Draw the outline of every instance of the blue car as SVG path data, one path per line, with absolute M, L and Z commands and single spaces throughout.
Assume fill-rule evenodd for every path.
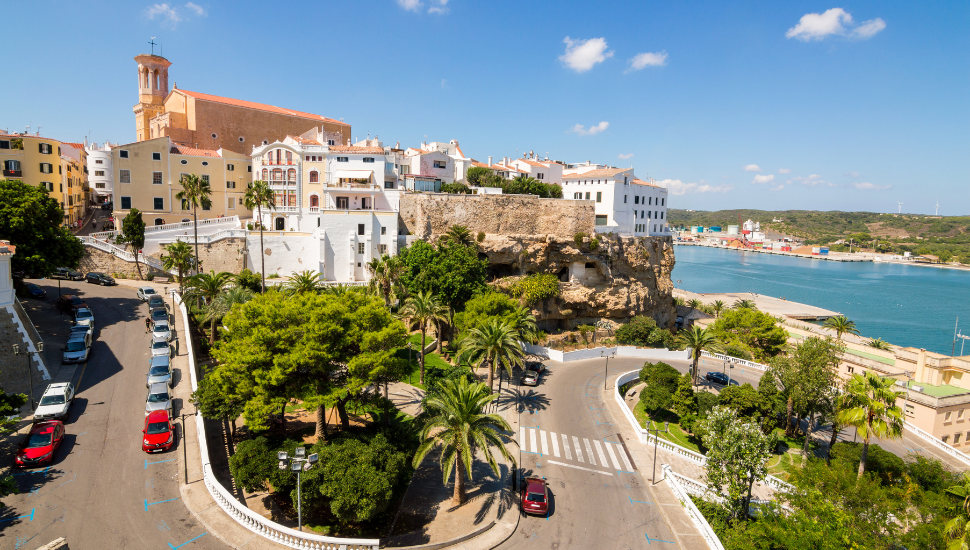
M 40 299 L 44 299 L 46 296 L 46 291 L 37 285 L 33 283 L 28 283 L 24 286 L 26 286 L 28 296 L 33 298 Z

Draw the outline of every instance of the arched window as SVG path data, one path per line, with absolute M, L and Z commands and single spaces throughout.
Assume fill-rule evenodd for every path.
M 272 153 L 268 151 L 265 156 L 264 164 L 268 165 L 272 164 Z
M 268 177 L 268 170 L 264 168 L 263 170 L 262 168 L 262 175 L 261 179 L 264 181 L 266 181 Z
M 276 164 L 280 164 L 281 162 L 281 151 L 282 150 L 279 149 L 275 150 L 275 158 Z
M 287 180 L 293 182 L 295 182 L 296 178 L 296 173 L 295 169 L 290 168 L 287 172 Z M 289 155 L 289 153 L 286 154 Z
M 158 70 L 156 70 L 154 75 L 155 83 L 155 90 L 160 90 L 161 88 L 160 81 L 161 83 L 160 76 Z
M 282 170 L 278 169 L 274 169 L 273 172 L 273 181 L 282 181 Z
M 311 195 L 310 198 L 310 206 L 311 208 L 315 208 L 319 207 L 319 197 L 316 195 Z
M 312 183 L 318 183 L 319 181 L 318 171 L 314 170 L 309 172 L 309 182 Z
M 165 223 L 164 219 L 160 218 L 156 218 L 154 221 L 154 225 L 158 226 L 162 225 L 166 224 Z

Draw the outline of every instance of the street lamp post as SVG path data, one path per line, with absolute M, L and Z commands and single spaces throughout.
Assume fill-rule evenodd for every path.
M 26 347 L 21 351 L 19 344 L 13 344 L 12 347 L 15 355 L 24 355 L 26 358 L 26 364 L 28 375 L 29 394 L 31 406 L 31 412 L 36 408 L 33 395 L 32 372 L 31 373 L 30 356 L 31 352 Z M 42 353 L 44 348 L 43 342 L 37 342 L 37 353 Z
M 184 475 L 184 483 L 188 485 L 187 466 L 187 434 L 185 422 L 186 417 L 195 416 L 196 412 L 190 413 L 184 413 L 180 411 L 180 415 L 182 426 L 182 441 L 183 453 Z
M 601 351 L 601 357 L 605 357 L 606 360 L 604 368 L 604 391 L 608 390 L 607 389 L 608 371 L 608 362 L 609 358 L 613 355 L 612 353 L 608 354 L 604 351 Z
M 282 470 L 289 469 L 297 474 L 298 482 L 298 530 L 302 531 L 302 517 L 301 504 L 302 500 L 301 489 L 301 471 L 308 470 L 318 461 L 318 456 L 316 453 L 306 456 L 306 447 L 297 447 L 295 450 L 295 457 L 289 457 L 286 451 L 278 451 L 279 467 Z M 286 464 L 289 460 L 289 465 Z
M 655 442 L 655 450 L 653 464 L 653 482 L 656 483 L 656 471 L 657 453 L 657 449 L 659 441 L 659 432 L 660 434 L 659 426 L 655 426 L 654 430 Z M 669 433 L 669 422 L 665 420 L 665 428 L 663 433 Z

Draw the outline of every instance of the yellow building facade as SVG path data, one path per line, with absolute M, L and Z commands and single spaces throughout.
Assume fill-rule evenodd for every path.
M 56 140 L 35 135 L 23 134 L 0 134 L 0 162 L 3 168 L 2 174 L 5 179 L 17 179 L 29 185 L 42 187 L 47 190 L 50 196 L 59 202 L 64 212 L 64 224 L 73 224 L 82 219 L 86 211 L 88 199 L 86 157 L 83 147 L 79 151 L 70 144 Z

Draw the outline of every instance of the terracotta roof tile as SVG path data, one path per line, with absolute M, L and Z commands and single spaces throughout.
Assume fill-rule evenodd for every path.
M 631 168 L 611 168 L 609 169 L 598 169 L 576 174 L 571 174 L 563 176 L 563 179 L 582 179 L 605 178 L 611 177 L 623 172 L 633 169 Z
M 197 99 L 257 110 L 268 112 L 317 120 L 340 125 L 349 126 L 349 124 L 340 121 L 314 114 L 297 111 L 278 107 L 270 105 L 201 93 L 180 89 L 174 89 L 172 93 L 179 92 Z
M 383 148 L 377 147 L 353 146 L 329 146 L 329 150 L 332 152 L 357 153 L 384 154 Z
M 62 144 L 69 146 L 75 149 L 83 149 L 84 147 L 83 143 L 66 142 L 62 142 Z
M 218 151 L 211 150 L 199 149 L 181 145 L 173 145 L 171 148 L 170 153 L 188 156 L 192 156 L 211 157 L 220 158 Z
M 323 145 L 319 141 L 300 137 L 298 136 L 287 135 L 287 138 L 291 138 L 299 143 L 307 145 Z
M 662 187 L 658 185 L 650 182 L 649 182 L 638 179 L 634 179 L 629 183 L 633 184 L 650 186 L 655 187 Z

